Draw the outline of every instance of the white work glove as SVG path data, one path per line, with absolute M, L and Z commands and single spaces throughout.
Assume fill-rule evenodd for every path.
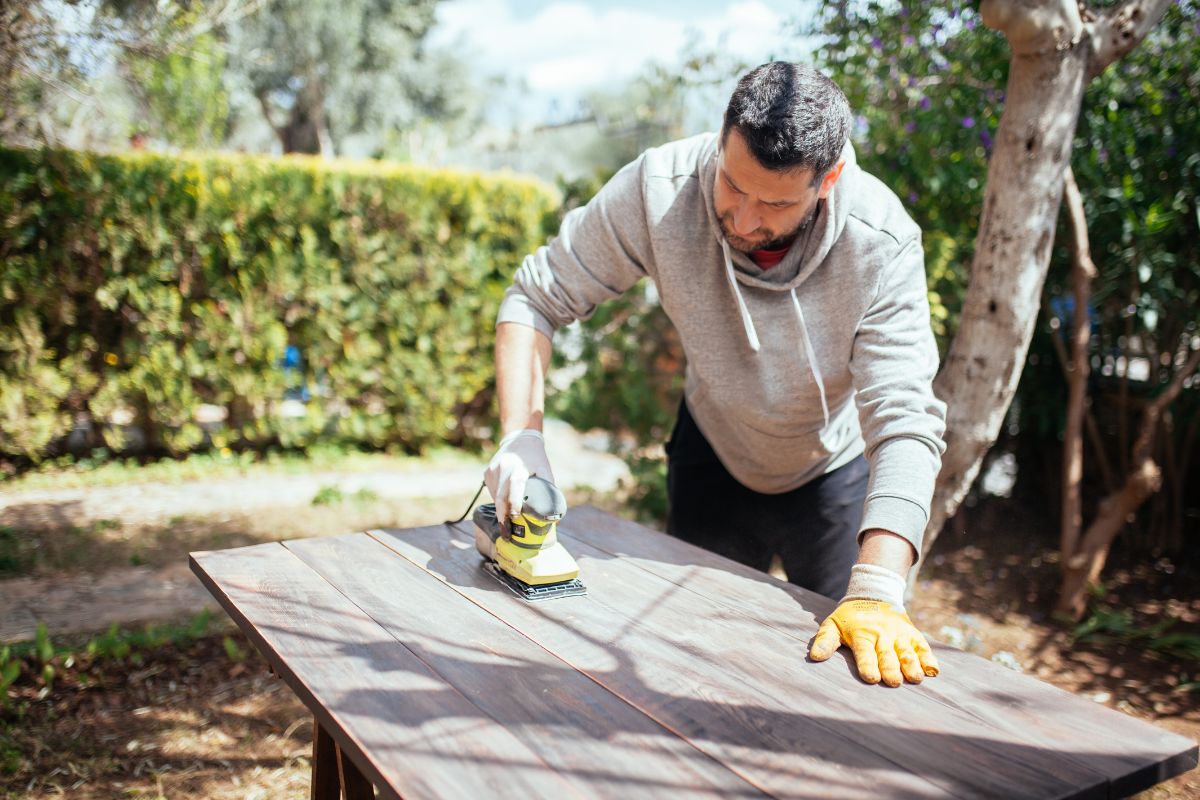
M 509 434 L 502 439 L 497 451 L 488 464 L 484 477 L 485 483 L 496 505 L 497 517 L 506 533 L 509 529 L 508 521 L 514 516 L 519 514 L 523 503 L 526 482 L 532 474 L 554 484 L 554 477 L 546 454 L 542 432 L 532 429 L 523 429 Z

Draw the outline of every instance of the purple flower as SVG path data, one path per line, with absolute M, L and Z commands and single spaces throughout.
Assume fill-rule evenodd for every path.
M 986 151 L 990 152 L 994 143 L 993 138 L 986 128 L 980 130 L 980 139 Z
M 975 119 L 970 116 L 962 118 L 961 122 L 962 126 L 966 128 L 970 128 L 974 127 L 975 123 Z
M 916 126 L 915 122 L 911 122 L 906 123 L 905 128 L 906 133 L 911 134 L 915 132 Z
M 975 30 L 977 23 L 976 19 L 973 17 L 968 19 L 964 23 L 964 27 L 968 30 Z
M 915 191 L 911 191 L 908 195 L 908 200 L 910 204 L 914 204 L 918 202 L 919 196 Z
M 1101 148 L 1098 153 L 1098 159 L 1101 164 L 1106 163 L 1108 156 L 1106 148 Z
M 919 105 L 922 110 L 929 110 L 931 106 L 931 99 L 927 96 L 923 96 L 920 101 Z
M 878 37 L 873 37 L 871 41 L 872 47 L 877 50 L 882 50 L 882 40 Z
M 913 46 L 915 39 L 911 36 L 905 36 L 903 39 L 904 46 L 909 47 Z

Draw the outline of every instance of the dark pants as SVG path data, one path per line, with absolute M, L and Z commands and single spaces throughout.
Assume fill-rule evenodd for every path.
M 667 445 L 669 510 L 667 528 L 671 535 L 765 572 L 778 554 L 790 582 L 837 600 L 844 595 L 852 567 L 858 556 L 857 536 L 862 517 L 868 479 L 868 463 L 861 457 L 792 491 L 781 494 L 763 494 L 748 489 L 728 473 L 697 426 L 683 402 L 675 428 Z

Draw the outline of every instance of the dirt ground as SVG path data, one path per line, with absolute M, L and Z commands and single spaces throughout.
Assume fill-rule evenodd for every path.
M 265 662 L 223 617 L 212 632 L 192 642 L 93 664 L 84 656 L 69 668 L 62 664 L 52 690 L 42 699 L 31 661 L 17 685 L 15 703 L 0 713 L 0 798 L 16 800 L 60 796 L 75 798 L 307 798 L 312 719 L 286 686 L 268 673 Z M 1168 652 L 1164 637 L 1170 634 L 1200 635 L 1200 576 L 1194 563 L 1135 556 L 1117 549 L 1106 573 L 1106 592 L 1093 602 L 1105 629 L 1077 643 L 1070 626 L 1053 620 L 1049 612 L 1057 585 L 1057 566 L 1051 543 L 1018 536 L 1014 532 L 1045 529 L 1036 513 L 1010 501 L 990 500 L 970 508 L 939 538 L 910 611 L 929 636 L 1013 665 L 1072 692 L 1195 739 L 1200 739 L 1200 661 Z M 1140 795 L 1144 798 L 1200 798 L 1200 771 L 1195 770 Z M 1179 620 L 1167 632 L 1146 633 L 1168 616 Z

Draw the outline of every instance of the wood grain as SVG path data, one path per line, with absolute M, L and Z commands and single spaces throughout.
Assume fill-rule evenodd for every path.
M 216 552 L 193 553 L 190 560 L 194 571 L 309 709 L 342 750 L 350 755 L 384 798 L 492 797 L 502 787 L 506 796 L 583 798 L 520 738 L 482 713 L 474 704 L 431 672 L 427 666 L 282 545 L 273 543 Z
M 1105 779 L 1089 770 L 1061 765 L 1056 755 L 1010 741 L 970 714 L 942 714 L 930 720 L 913 715 L 919 690 L 897 691 L 861 684 L 844 665 L 822 670 L 805 663 L 806 642 L 752 620 L 747 614 L 682 587 L 577 540 L 572 546 L 590 595 L 531 606 L 493 586 L 480 571 L 478 556 L 466 548 L 468 528 L 439 527 L 371 534 L 508 623 L 776 797 L 937 797 L 960 796 L 1035 797 L 1103 797 L 1108 793 Z M 756 575 L 737 584 L 723 582 L 733 599 L 756 595 L 762 587 L 777 593 Z M 803 624 L 816 631 L 810 612 Z M 805 614 L 796 606 L 793 619 Z
M 520 737 L 583 796 L 601 798 L 761 797 L 762 793 L 720 764 L 461 595 L 448 590 L 444 583 L 364 534 L 289 542 L 285 546 L 365 612 L 440 678 L 471 700 L 484 714 Z
M 944 672 L 941 677 L 921 684 L 921 696 L 943 708 L 922 706 L 921 714 L 933 717 L 951 714 L 972 715 L 1004 737 L 1056 753 L 1056 758 L 1098 773 L 1108 779 L 1113 797 L 1124 797 L 1189 770 L 1197 765 L 1197 746 L 1194 741 L 1117 712 L 982 658 L 931 640 Z M 763 621 L 806 644 L 816 631 L 807 612 L 814 611 L 812 622 L 819 622 L 834 607 L 834 602 L 639 525 L 587 506 L 572 509 L 559 530 L 569 550 L 577 540 L 658 576 L 713 598 L 725 598 L 728 606 L 753 619 Z M 734 595 L 731 575 L 758 579 L 764 587 Z

